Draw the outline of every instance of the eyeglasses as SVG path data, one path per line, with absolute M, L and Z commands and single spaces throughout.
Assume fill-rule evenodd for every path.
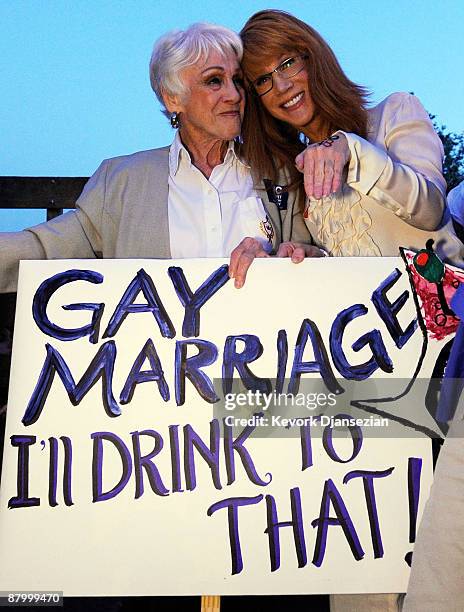
M 284 79 L 289 79 L 295 76 L 305 68 L 304 60 L 309 56 L 306 55 L 298 55 L 300 56 L 290 57 L 286 59 L 273 70 L 270 72 L 262 75 L 253 81 L 252 85 L 257 95 L 261 97 L 272 90 L 274 84 L 273 77 L 274 72 Z

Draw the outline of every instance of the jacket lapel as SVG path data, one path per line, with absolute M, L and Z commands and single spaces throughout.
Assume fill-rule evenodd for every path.
M 166 147 L 159 151 L 163 156 L 161 162 L 156 170 L 158 186 L 158 194 L 160 205 L 160 213 L 157 227 L 154 239 L 157 243 L 157 252 L 159 252 L 159 258 L 164 259 L 171 259 L 169 224 L 168 203 L 169 193 L 169 147 Z
M 274 230 L 272 241 L 273 250 L 276 251 L 282 240 L 281 223 L 281 214 L 276 204 L 270 201 L 268 194 L 263 181 L 262 180 L 254 185 L 258 197 L 260 197 Z

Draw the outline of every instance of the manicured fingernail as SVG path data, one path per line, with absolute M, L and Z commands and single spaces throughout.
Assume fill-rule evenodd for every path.
M 243 281 L 236 279 L 234 283 L 235 288 L 240 289 L 243 285 Z

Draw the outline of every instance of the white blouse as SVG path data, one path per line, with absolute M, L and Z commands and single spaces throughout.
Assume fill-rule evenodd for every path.
M 446 184 L 442 174 L 443 147 L 424 108 L 415 96 L 405 93 L 395 93 L 370 110 L 367 140 L 353 134 L 343 132 L 347 139 L 351 154 L 346 180 L 338 192 L 317 200 L 311 197 L 306 203 L 305 222 L 316 244 L 324 248 L 333 256 L 397 256 L 400 246 L 415 249 L 423 249 L 428 238 L 435 238 L 435 247 L 441 256 L 462 265 L 463 245 L 454 234 L 445 202 Z
M 191 162 L 190 156 L 177 133 L 169 153 L 169 185 L 168 210 L 171 257 L 176 258 L 201 257 L 229 257 L 232 250 L 246 237 L 256 238 L 269 253 L 272 248 L 273 229 L 263 203 L 254 190 L 250 169 L 237 157 L 231 140 L 223 162 L 214 168 L 208 180 Z

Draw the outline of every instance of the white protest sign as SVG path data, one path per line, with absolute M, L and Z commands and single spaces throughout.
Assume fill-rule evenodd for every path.
M 400 258 L 345 259 L 313 259 L 295 267 L 289 260 L 259 260 L 254 262 L 244 289 L 235 290 L 222 260 L 132 260 L 21 262 L 0 504 L 0 590 L 63 590 L 65 595 L 243 594 L 400 592 L 406 589 L 409 569 L 406 563 L 431 483 L 430 439 L 422 432 L 438 431 L 431 415 L 421 407 L 410 414 L 394 401 L 353 409 L 351 400 L 364 400 L 382 380 L 411 379 L 424 345 L 404 263 Z M 342 437 L 336 437 L 333 418 L 352 418 Z M 231 378 L 245 381 L 240 395 L 227 386 Z M 279 401 L 291 390 L 293 399 L 287 406 Z

